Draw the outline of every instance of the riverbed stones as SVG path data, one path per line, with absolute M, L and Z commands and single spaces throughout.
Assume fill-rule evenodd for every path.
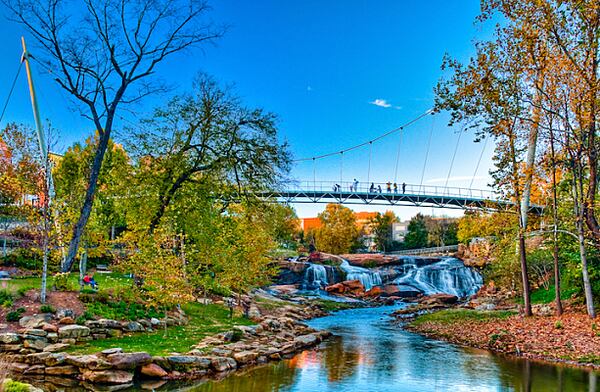
M 319 339 L 316 335 L 312 334 L 308 334 L 306 335 L 302 335 L 295 338 L 294 341 L 296 343 L 301 347 L 311 346 L 317 343 L 318 343 Z
M 85 326 L 75 325 L 65 325 L 67 326 L 60 327 L 58 331 L 58 337 L 62 339 L 70 339 L 68 338 L 79 340 L 83 337 L 86 337 L 90 335 L 90 328 Z

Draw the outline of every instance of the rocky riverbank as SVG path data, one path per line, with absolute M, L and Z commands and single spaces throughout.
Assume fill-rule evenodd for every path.
M 395 315 L 404 329 L 432 338 L 470 347 L 483 349 L 498 353 L 530 359 L 587 367 L 600 368 L 600 327 L 577 306 L 570 306 L 561 317 L 554 316 L 552 305 L 542 305 L 534 306 L 534 317 L 525 317 L 518 313 L 516 306 L 499 307 L 494 310 L 475 309 L 470 303 L 460 304 L 449 298 L 441 298 L 423 299 L 420 304 L 398 311 Z
M 221 377 L 236 370 L 293 356 L 297 352 L 316 345 L 331 334 L 326 331 L 317 331 L 306 326 L 301 320 L 326 314 L 319 306 L 312 304 L 297 304 L 266 295 L 261 294 L 253 296 L 249 311 L 255 321 L 255 325 L 235 325 L 231 330 L 207 337 L 201 341 L 189 352 L 162 356 L 153 356 L 145 352 L 126 352 L 117 347 L 93 354 L 77 355 L 61 351 L 69 344 L 101 334 L 100 329 L 123 330 L 127 325 L 110 320 L 96 320 L 85 326 L 71 325 L 63 326 L 53 333 L 43 329 L 52 328 L 47 323 L 40 326 L 2 335 L 2 342 L 5 349 L 4 359 L 15 378 L 27 381 L 45 390 L 74 390 L 81 386 L 91 390 L 122 389 L 132 386 L 136 382 L 155 388 L 171 380 L 186 380 L 210 377 Z

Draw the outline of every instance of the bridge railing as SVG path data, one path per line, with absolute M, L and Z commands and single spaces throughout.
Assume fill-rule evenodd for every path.
M 288 191 L 301 191 L 305 193 L 316 192 L 328 192 L 333 194 L 340 193 L 341 195 L 348 194 L 362 194 L 371 196 L 375 196 L 379 194 L 387 194 L 422 195 L 480 199 L 493 201 L 500 200 L 499 195 L 492 191 L 488 190 L 457 187 L 450 187 L 426 185 L 399 183 L 380 183 L 372 182 L 370 183 L 358 182 L 358 184 L 348 181 L 295 181 L 285 185 L 281 190 Z
M 458 251 L 458 245 L 451 245 L 447 246 L 426 248 L 406 250 L 400 251 L 390 252 L 390 254 L 399 255 L 413 255 L 438 254 L 442 254 L 447 253 L 454 252 Z

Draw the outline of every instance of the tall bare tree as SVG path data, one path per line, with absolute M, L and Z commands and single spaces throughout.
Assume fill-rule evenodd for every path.
M 81 237 L 91 212 L 99 174 L 110 137 L 121 106 L 137 102 L 150 94 L 164 90 L 165 86 L 153 77 L 158 65 L 173 54 L 214 40 L 223 34 L 223 29 L 205 21 L 205 15 L 209 9 L 207 2 L 200 0 L 85 0 L 81 3 L 56 0 L 1 0 L 11 10 L 14 20 L 24 25 L 37 42 L 40 51 L 35 53 L 35 59 L 49 69 L 54 79 L 74 100 L 80 109 L 83 116 L 91 120 L 99 136 L 90 173 L 84 202 L 77 221 L 74 225 L 69 250 L 62 270 L 69 271 L 75 261 Z

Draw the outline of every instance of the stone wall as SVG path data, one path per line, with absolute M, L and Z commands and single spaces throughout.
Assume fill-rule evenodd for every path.
M 286 317 L 266 317 L 256 326 L 236 326 L 230 331 L 206 338 L 191 351 L 182 355 L 152 356 L 145 352 L 125 353 L 119 348 L 109 349 L 93 355 L 75 355 L 47 350 L 33 353 L 10 353 L 11 370 L 27 380 L 36 380 L 41 383 L 47 382 L 64 386 L 75 386 L 79 382 L 95 384 L 108 384 L 126 386 L 133 383 L 134 378 L 171 380 L 196 378 L 227 373 L 236 369 L 288 357 L 304 349 L 314 346 L 331 334 L 326 331 L 316 331 L 292 318 Z M 107 329 L 108 321 L 100 320 L 88 326 L 61 327 L 56 336 L 62 336 L 56 344 L 62 344 L 60 339 L 85 339 L 97 334 L 97 329 Z M 16 334 L 3 334 L 3 345 L 26 345 L 19 339 L 32 340 Z

